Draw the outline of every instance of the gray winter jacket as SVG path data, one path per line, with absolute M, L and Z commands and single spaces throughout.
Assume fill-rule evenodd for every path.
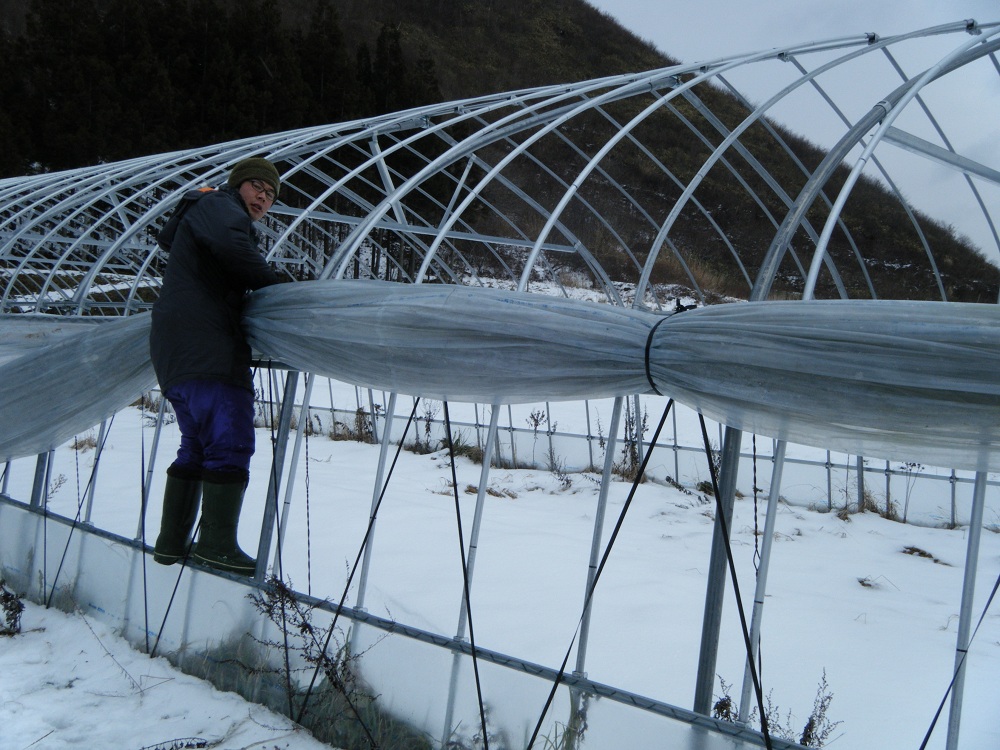
M 181 381 L 201 379 L 222 381 L 252 389 L 250 366 L 252 353 L 240 326 L 245 293 L 280 281 L 258 250 L 253 223 L 237 191 L 229 187 L 210 192 L 190 191 L 182 197 L 180 221 L 170 220 L 156 239 L 168 257 L 160 294 L 152 309 L 150 352 L 153 366 L 162 391 Z

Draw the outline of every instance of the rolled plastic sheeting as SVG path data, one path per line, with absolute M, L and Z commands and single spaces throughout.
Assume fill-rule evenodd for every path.
M 0 461 L 40 454 L 89 429 L 136 400 L 156 384 L 148 352 L 149 314 L 119 318 L 74 318 L 38 315 L 5 315 L 0 318 Z
M 534 294 L 449 285 L 419 285 L 369 281 L 316 281 L 267 287 L 251 294 L 244 316 L 244 327 L 253 348 L 291 366 L 363 386 L 448 401 L 491 403 L 534 403 L 550 400 L 573 400 L 639 393 L 651 390 L 644 369 L 644 349 L 647 333 L 658 317 L 639 311 Z
M 657 389 L 719 422 L 757 434 L 852 454 L 971 470 L 1000 469 L 1000 308 L 996 305 L 913 301 L 845 301 L 748 302 L 707 307 L 675 315 L 656 330 L 650 351 L 650 369 Z
M 317 281 L 271 286 L 250 295 L 243 322 L 251 343 L 262 355 L 299 369 L 359 385 L 441 400 L 510 403 L 584 399 L 657 392 L 672 397 L 719 422 L 762 435 L 853 454 L 971 470 L 1000 470 L 1000 306 L 908 301 L 816 301 L 739 303 L 701 308 L 669 316 L 542 295 L 446 285 L 414 285 L 366 281 Z M 0 460 L 41 453 L 94 425 L 130 403 L 156 384 L 148 356 L 148 315 L 100 320 L 11 315 L 0 318 Z
M 526 293 L 443 285 L 412 285 L 357 281 L 319 281 L 269 287 L 251 294 L 244 325 L 255 348 L 291 366 L 364 386 L 443 400 L 509 403 L 580 399 L 655 392 L 670 396 L 717 421 L 762 435 L 847 453 L 973 470 L 1000 469 L 1000 306 L 912 301 L 811 301 L 740 303 L 701 308 L 670 316 Z

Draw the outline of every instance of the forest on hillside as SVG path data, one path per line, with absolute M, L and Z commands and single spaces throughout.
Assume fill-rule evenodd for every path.
M 581 0 L 480 5 L 446 0 L 355 1 L 283 0 L 2 0 L 0 22 L 0 101 L 10 104 L 0 108 L 0 177 L 74 167 L 316 125 L 343 122 L 431 103 L 547 83 L 565 82 L 663 66 L 670 61 L 648 45 L 628 45 L 628 32 Z
M 518 3 L 453 0 L 37 0 L 0 0 L 0 141 L 0 178 L 109 162 L 316 125 L 341 123 L 436 102 L 667 67 L 674 61 L 583 0 L 524 0 Z M 879 183 L 862 179 L 842 217 L 869 268 L 847 261 L 844 283 L 850 296 L 869 296 L 867 274 L 876 277 L 880 296 L 940 299 L 940 290 L 906 208 Z M 753 273 L 775 233 L 771 217 L 784 215 L 785 205 L 746 164 L 740 177 L 763 197 L 759 204 L 730 176 L 716 169 L 700 184 L 699 194 Z M 996 302 L 1000 272 L 950 227 L 920 215 L 921 231 L 939 259 L 948 299 Z M 697 173 L 711 149 L 695 132 L 713 132 L 699 107 L 682 100 L 641 132 L 642 144 L 683 183 Z M 772 123 L 750 127 L 740 140 L 789 195 L 794 195 L 825 154 L 803 139 Z M 702 222 L 680 224 L 671 235 L 695 257 L 690 265 L 718 294 L 740 296 L 747 292 L 744 280 L 731 278 L 728 251 Z M 646 155 L 621 149 L 606 165 L 608 173 L 658 210 L 667 210 L 682 190 L 653 169 Z M 714 87 L 703 87 L 697 95 L 724 127 L 734 128 L 748 115 L 746 104 Z M 555 151 L 537 156 L 553 169 L 553 181 L 571 181 L 581 155 Z M 595 206 L 608 217 L 628 209 L 611 189 L 592 197 Z M 594 235 L 593 246 L 608 271 L 615 272 L 617 243 Z M 635 98 L 607 110 L 626 123 L 645 103 Z M 687 271 L 669 265 L 666 255 L 656 282 L 685 281 Z M 795 296 L 803 280 L 794 274 L 778 282 L 778 293 Z M 852 258 L 856 250 L 838 236 L 830 247 L 834 258 Z M 609 123 L 594 120 L 594 142 L 600 142 Z M 824 208 L 816 205 L 808 218 L 821 227 Z M 834 193 L 847 175 L 840 170 L 827 185 Z M 775 133 L 796 156 L 774 147 Z M 523 174 L 514 178 L 537 181 L 541 175 Z
M 411 107 L 441 98 L 431 59 L 403 55 L 399 28 L 384 24 L 373 39 L 352 42 L 345 37 L 332 2 L 316 1 L 307 23 L 292 28 L 283 23 L 277 3 L 254 0 L 229 8 L 213 2 L 111 0 L 100 8 L 91 0 L 36 0 L 31 3 L 24 32 L 0 45 L 0 63 L 6 72 L 0 79 L 0 99 L 16 105 L 0 109 L 0 137 L 7 147 L 0 152 L 0 175 L 9 176 L 41 170 L 61 169 L 208 144 L 254 135 L 347 120 Z

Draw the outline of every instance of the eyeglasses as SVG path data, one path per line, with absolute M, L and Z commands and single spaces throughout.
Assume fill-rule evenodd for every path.
M 273 203 L 276 198 L 276 192 L 265 183 L 259 180 L 254 179 L 249 181 L 249 182 L 254 191 L 264 194 L 268 201 Z

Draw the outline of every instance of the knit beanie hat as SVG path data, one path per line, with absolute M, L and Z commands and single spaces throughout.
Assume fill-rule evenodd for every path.
M 280 179 L 279 174 L 274 164 L 263 158 L 255 157 L 245 159 L 237 163 L 233 168 L 228 178 L 227 183 L 230 187 L 237 188 L 245 181 L 256 179 L 266 182 L 274 188 L 276 198 L 280 188 Z

